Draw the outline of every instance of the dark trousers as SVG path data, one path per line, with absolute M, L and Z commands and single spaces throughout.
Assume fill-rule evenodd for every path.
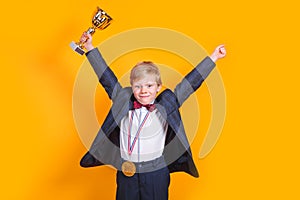
M 119 200 L 168 200 L 168 189 L 170 182 L 170 176 L 169 171 L 167 167 L 163 167 L 163 168 L 155 171 L 142 173 L 136 173 L 134 176 L 130 177 L 125 176 L 121 171 L 117 171 L 117 190 L 116 199 Z

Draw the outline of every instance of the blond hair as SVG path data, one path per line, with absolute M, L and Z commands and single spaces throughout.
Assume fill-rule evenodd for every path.
M 156 81 L 158 85 L 161 85 L 162 83 L 159 69 L 153 62 L 149 61 L 144 61 L 136 64 L 132 69 L 130 75 L 130 84 L 132 85 L 134 81 L 137 81 L 142 79 L 146 77 L 146 76 L 153 75 L 155 76 Z

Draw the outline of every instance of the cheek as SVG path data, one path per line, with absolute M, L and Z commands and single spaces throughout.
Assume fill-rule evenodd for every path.
M 158 93 L 160 89 L 158 88 L 153 88 L 152 93 L 156 93 L 154 94 Z
M 132 91 L 135 98 L 137 98 L 139 93 L 139 90 L 134 90 Z
M 137 93 L 138 89 L 134 88 L 132 88 L 132 92 L 135 93 Z

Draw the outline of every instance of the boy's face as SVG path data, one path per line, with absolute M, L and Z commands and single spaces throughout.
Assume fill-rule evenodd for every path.
M 161 88 L 161 85 L 158 85 L 156 81 L 155 76 L 151 75 L 148 76 L 138 81 L 133 81 L 132 86 L 133 94 L 137 101 L 144 105 L 152 103 L 155 100 L 156 96 L 156 95 Z

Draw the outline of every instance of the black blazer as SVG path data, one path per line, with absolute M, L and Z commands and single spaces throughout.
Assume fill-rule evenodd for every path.
M 105 89 L 109 97 L 113 102 L 112 106 L 109 112 L 89 150 L 81 160 L 80 165 L 83 167 L 91 167 L 108 164 L 113 166 L 118 169 L 121 169 L 120 142 L 120 123 L 123 117 L 132 109 L 134 98 L 131 87 L 127 87 L 123 88 L 112 71 L 107 65 L 102 56 L 97 48 L 96 48 L 86 53 L 88 59 L 99 79 L 99 81 Z M 176 87 L 174 92 L 169 89 L 165 90 L 158 95 L 155 101 L 156 106 L 158 110 L 166 120 L 168 124 L 168 129 L 163 154 L 169 169 L 170 173 L 181 171 L 185 172 L 197 178 L 199 175 L 193 160 L 189 144 L 186 136 L 179 109 L 182 104 L 192 93 L 198 89 L 204 80 L 213 69 L 215 67 L 215 63 L 208 57 L 206 57 L 189 73 L 185 77 Z

